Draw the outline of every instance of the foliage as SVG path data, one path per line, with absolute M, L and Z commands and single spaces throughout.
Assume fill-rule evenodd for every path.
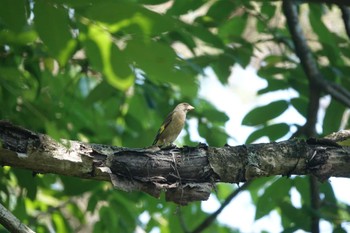
M 285 90 L 295 91 L 298 96 L 288 99 L 278 99 L 264 106 L 258 106 L 246 115 L 242 123 L 256 128 L 246 141 L 250 143 L 265 136 L 274 141 L 291 134 L 295 126 L 275 119 L 292 107 L 306 118 L 309 99 L 308 82 L 295 54 L 294 47 L 282 16 L 280 3 L 271 1 L 230 1 L 176 0 L 172 4 L 164 0 L 136 0 L 132 1 L 112 0 L 2 0 L 0 6 L 0 117 L 36 131 L 46 133 L 55 138 L 64 138 L 129 147 L 144 147 L 150 145 L 155 134 L 164 117 L 177 102 L 188 101 L 197 108 L 189 117 L 197 118 L 199 134 L 212 146 L 223 146 L 229 138 L 223 127 L 229 118 L 198 95 L 200 76 L 205 76 L 206 69 L 211 69 L 222 84 L 226 85 L 232 68 L 236 64 L 246 68 L 249 64 L 258 63 L 258 75 L 267 82 L 267 86 L 259 91 L 258 95 Z M 194 203 L 180 210 L 174 204 L 166 203 L 163 199 L 157 200 L 142 193 L 125 193 L 113 190 L 110 183 L 86 181 L 46 174 L 31 176 L 31 172 L 3 166 L 0 170 L 0 201 L 19 218 L 37 232 L 134 232 L 138 227 L 148 232 L 156 228 L 163 232 L 182 232 L 186 226 L 191 231 L 209 215 L 202 211 L 200 203 Z M 300 229 L 310 231 L 310 215 L 317 215 L 331 223 L 335 230 L 341 232 L 343 220 L 349 221 L 349 206 L 338 202 L 329 183 L 321 184 L 321 208 L 316 211 L 311 209 L 308 178 L 294 177 L 290 179 L 268 178 L 254 181 L 249 190 L 256 209 L 255 219 L 260 219 L 274 210 L 278 211 L 285 233 Z M 328 15 L 338 11 L 336 5 L 304 4 L 299 7 L 310 27 L 308 34 L 313 55 L 328 80 L 350 89 L 349 74 L 349 41 L 343 28 L 332 29 L 323 19 Z M 333 99 L 324 110 L 325 116 L 320 122 L 323 135 L 336 131 L 349 122 L 342 122 L 347 107 Z M 205 232 L 235 232 L 236 230 L 215 222 Z M 233 190 L 232 186 L 219 185 L 217 197 L 221 202 Z M 290 197 L 292 189 L 301 195 L 301 206 L 295 206 Z M 183 144 L 195 145 L 186 134 Z M 166 9 L 160 14 L 157 9 Z M 206 13 L 192 14 L 197 11 Z

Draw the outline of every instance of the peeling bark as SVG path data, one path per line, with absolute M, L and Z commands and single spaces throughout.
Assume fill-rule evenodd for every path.
M 312 174 L 322 180 L 327 179 L 331 176 L 340 177 L 350 177 L 350 148 L 341 146 L 329 139 L 315 139 L 303 140 L 295 139 L 279 142 L 234 146 L 226 146 L 221 148 L 209 147 L 201 143 L 196 147 L 171 148 L 161 149 L 157 147 L 141 148 L 127 148 L 104 145 L 82 143 L 77 141 L 62 140 L 58 142 L 45 135 L 33 132 L 0 120 L 0 164 L 28 169 L 40 173 L 52 173 L 90 179 L 111 181 L 115 188 L 130 192 L 137 190 L 145 192 L 157 198 L 162 191 L 166 191 L 166 199 L 180 204 L 186 204 L 193 201 L 204 200 L 208 199 L 215 182 L 238 183 L 264 176 L 282 175 L 283 176 Z M 344 130 L 340 134 L 345 135 Z

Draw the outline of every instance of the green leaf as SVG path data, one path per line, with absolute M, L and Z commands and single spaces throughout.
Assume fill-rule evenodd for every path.
M 86 192 L 89 191 L 93 190 L 94 188 L 101 187 L 101 183 L 100 183 L 97 181 L 86 180 L 82 180 L 77 178 L 71 177 L 66 177 L 62 176 L 61 179 L 62 182 L 64 187 L 64 194 L 72 196 L 81 195 Z
M 119 227 L 120 228 L 122 232 L 131 232 L 135 229 L 136 225 L 136 223 L 135 214 L 137 217 L 138 213 L 139 215 L 137 207 L 134 205 L 130 205 L 132 202 L 131 203 L 129 199 L 127 199 L 129 195 L 124 196 L 123 194 L 119 193 L 115 193 L 110 196 L 111 197 L 109 201 L 108 200 L 108 204 L 111 210 L 115 210 L 116 209 L 121 210 L 117 212 L 120 214 Z
M 338 219 L 342 218 L 341 213 L 340 215 L 339 209 L 342 207 L 338 207 L 338 202 L 335 195 L 333 188 L 329 181 L 324 183 L 320 184 L 321 203 L 325 203 L 325 204 L 321 206 L 320 211 L 323 218 L 328 220 L 331 221 L 334 219 Z
M 83 222 L 84 220 L 85 215 L 85 211 L 84 211 L 79 207 L 77 203 L 73 202 L 69 203 L 66 206 L 67 209 L 72 215 L 73 216 L 79 220 L 79 222 Z M 84 208 L 85 210 L 85 205 Z
M 249 186 L 248 190 L 255 205 L 256 205 L 261 195 L 259 195 L 259 193 L 272 183 L 276 181 L 279 178 L 275 177 L 271 176 L 272 177 L 262 177 L 258 179 L 254 179 Z
M 178 1 L 174 1 L 171 8 L 167 11 L 167 14 L 173 15 L 177 16 L 185 14 L 190 11 L 193 11 L 200 7 L 206 1 L 204 0 L 176 0 Z
M 345 110 L 345 106 L 332 98 L 330 104 L 326 110 L 325 116 L 323 122 L 323 134 L 326 135 L 327 135 L 333 132 L 337 132 L 340 128 L 340 126 L 342 122 L 342 118 Z
M 168 2 L 168 0 L 138 0 L 136 1 L 140 4 L 155 5 L 156 5 Z
M 93 189 L 89 198 L 88 203 L 86 210 L 91 212 L 93 214 L 96 212 L 94 211 L 99 209 L 96 206 L 98 205 L 99 201 L 106 199 L 106 197 L 108 194 L 101 188 L 97 189 Z
M 87 97 L 86 98 L 86 102 L 90 104 L 100 101 L 106 101 L 114 96 L 116 96 L 121 97 L 119 92 L 114 88 L 107 82 L 106 81 L 102 81 L 102 82 L 96 85 L 89 93 Z
M 284 100 L 280 100 L 278 101 L 272 102 L 267 105 L 259 107 L 257 107 L 252 110 L 246 115 L 242 121 L 242 124 L 245 125 L 250 126 L 254 126 L 264 124 L 268 122 L 270 120 L 275 118 L 279 116 L 285 111 L 288 109 L 288 103 Z
M 314 32 L 317 34 L 319 42 L 321 43 L 323 48 L 322 51 L 323 52 L 327 55 L 328 59 L 331 64 L 336 64 L 339 60 L 340 56 L 340 52 L 339 47 L 334 41 L 336 41 L 336 37 L 334 35 L 326 26 L 323 22 L 322 18 L 324 9 L 325 6 L 318 4 L 309 4 L 310 9 L 309 20 L 310 18 L 310 23 Z
M 187 72 L 181 69 L 176 69 L 172 75 L 169 71 L 168 75 L 168 79 L 167 80 L 172 83 L 178 85 L 179 88 L 181 93 L 182 97 L 190 98 L 191 99 L 196 97 L 198 93 L 198 81 L 196 77 L 187 73 Z
M 239 4 L 237 2 L 233 1 L 217 1 L 213 3 L 206 14 L 206 16 L 210 18 L 217 24 L 221 24 L 222 22 L 226 22 L 229 17 L 237 6 L 239 6 Z
M 337 199 L 334 192 L 333 188 L 330 182 L 324 182 L 320 184 L 320 193 L 324 194 L 324 200 L 334 205 L 337 204 Z
M 253 48 L 252 44 L 248 43 L 243 43 L 241 47 L 238 50 L 237 48 L 238 55 L 235 57 L 237 62 L 238 63 L 244 68 L 248 66 L 253 55 Z
M 306 98 L 298 97 L 296 98 L 292 98 L 290 101 L 292 105 L 302 116 L 307 117 L 308 101 Z
M 148 128 L 150 125 L 150 120 L 152 123 L 152 118 L 153 120 L 154 116 L 152 116 L 152 112 L 147 104 L 143 89 L 139 87 L 137 87 L 135 91 L 135 93 L 132 97 L 129 104 L 130 106 L 128 110 L 128 114 L 129 114 L 136 119 L 139 119 L 144 128 Z M 141 111 L 143 114 L 143 119 L 150 119 L 149 121 L 145 121 L 141 119 L 139 118 L 140 114 Z
M 32 200 L 35 200 L 37 192 L 37 179 L 39 178 L 34 177 L 34 176 L 31 171 L 19 169 L 15 168 L 17 169 L 12 169 L 18 180 L 18 183 L 19 185 L 27 190 L 27 197 Z
M 227 56 L 222 55 L 220 56 L 219 56 L 216 62 L 212 64 L 213 69 L 216 74 L 218 78 L 221 83 L 226 84 L 229 77 L 231 73 L 232 69 L 232 67 L 235 63 L 235 61 L 231 58 Z
M 203 114 L 203 118 L 204 117 L 211 122 L 224 123 L 228 121 L 229 119 L 229 117 L 223 112 L 219 111 L 215 109 L 204 109 L 201 114 Z
M 12 214 L 16 216 L 19 219 L 24 219 L 28 216 L 27 209 L 25 203 L 25 198 L 20 196 L 20 197 L 17 198 L 15 207 L 13 211 L 12 210 Z
M 63 213 L 58 212 L 54 212 L 51 217 L 52 217 L 53 222 L 55 227 L 55 232 L 60 233 L 70 232 L 71 230 L 68 223 L 66 219 L 62 214 Z
M 111 208 L 108 206 L 102 206 L 99 210 L 99 219 L 95 225 L 94 223 L 94 232 L 107 232 L 105 233 L 119 232 L 119 230 L 120 230 L 118 225 L 120 217 L 119 216 L 116 211 Z
M 218 33 L 219 37 L 223 39 L 226 43 L 228 43 L 235 40 L 237 38 L 241 38 L 244 30 L 246 26 L 248 17 L 247 14 L 242 14 L 244 15 L 234 17 L 227 21 L 222 25 L 219 28 Z
M 280 208 L 284 218 L 288 218 L 289 226 L 285 225 L 284 226 L 285 228 L 288 227 L 298 226 L 298 229 L 302 229 L 306 231 L 310 231 L 310 223 L 309 225 L 310 219 L 310 214 L 309 212 L 302 209 L 299 209 L 293 206 L 290 202 L 286 201 L 282 201 L 284 202 L 279 203 L 279 208 Z
M 219 49 L 223 49 L 226 47 L 225 46 L 222 40 L 215 35 L 210 31 L 200 26 L 196 26 L 183 23 L 177 26 L 182 28 L 186 30 L 191 36 L 197 38 L 201 40 L 207 44 L 211 46 L 215 47 Z
M 190 35 L 187 31 L 182 28 L 178 28 L 177 31 L 169 32 L 167 35 L 170 41 L 176 42 L 177 41 L 183 44 L 194 54 L 195 54 L 196 43 L 192 35 Z M 187 60 L 189 60 L 188 58 Z
M 21 32 L 26 24 L 27 24 L 25 8 L 25 1 L 23 0 L 2 0 L 0 3 L 0 21 L 1 21 L 6 24 L 7 28 L 12 31 L 16 33 Z
M 37 0 L 34 5 L 34 19 L 35 27 L 40 37 L 44 43 L 48 48 L 50 53 L 58 60 L 61 65 L 65 65 L 72 53 L 76 43 L 72 38 L 70 31 L 69 24 L 69 18 L 67 10 L 59 7 L 55 7 L 52 3 L 42 0 Z
M 276 5 L 271 2 L 264 2 L 261 7 L 261 13 L 266 17 L 270 19 L 274 16 L 275 13 L 277 8 Z
M 250 134 L 246 141 L 247 144 L 251 143 L 260 138 L 266 136 L 268 137 L 270 141 L 275 141 L 281 138 L 287 134 L 289 133 L 289 125 L 285 123 L 277 123 L 279 124 L 275 124 L 264 127 L 260 129 L 255 130 L 254 132 Z
M 237 187 L 235 187 L 231 184 L 223 183 L 221 183 L 217 185 L 217 190 L 216 195 L 219 201 L 221 202 L 225 200 Z
M 137 67 L 141 69 L 146 72 L 149 77 L 154 80 L 161 81 L 169 80 L 169 76 L 173 78 L 177 78 L 174 74 L 175 63 L 176 59 L 176 55 L 173 49 L 160 43 L 153 42 L 145 43 L 139 40 L 130 40 L 125 49 L 125 54 L 130 62 L 135 62 Z
M 269 187 L 265 189 L 265 191 L 261 197 L 260 197 L 256 206 L 255 220 L 257 220 L 263 217 L 268 214 L 273 210 L 279 207 L 279 203 L 280 204 L 285 201 L 290 199 L 289 194 L 289 192 L 292 186 L 290 180 L 288 180 L 284 178 L 280 178 L 269 186 Z
M 270 79 L 266 79 L 268 83 L 267 87 L 261 89 L 257 92 L 259 96 L 260 95 L 272 92 L 274 91 L 285 90 L 289 88 L 290 88 L 290 86 L 285 79 L 269 78 Z
M 310 206 L 310 186 L 309 177 L 299 177 L 301 176 L 293 178 L 293 184 L 294 186 L 300 194 L 302 198 L 301 197 L 301 202 L 303 206 Z
M 108 32 L 99 27 L 94 25 L 90 25 L 88 31 L 88 37 L 84 44 L 86 48 L 87 52 L 88 58 L 91 62 L 93 67 L 98 70 L 102 72 L 105 76 L 107 82 L 112 86 L 120 90 L 124 90 L 130 87 L 134 82 L 134 77 L 132 73 L 128 63 L 126 61 L 126 57 L 125 52 L 119 50 L 117 46 L 113 43 L 111 38 Z
M 258 70 L 258 75 L 263 78 L 270 79 L 271 77 L 272 76 L 277 75 L 283 73 L 284 73 L 289 70 L 287 69 L 278 67 L 267 65 L 268 66 L 264 66 Z
M 341 225 L 339 225 L 335 227 L 333 231 L 333 233 L 346 233 L 348 232 L 344 229 L 343 229 Z
M 86 14 L 89 18 L 103 23 L 102 28 L 107 28 L 111 33 L 124 32 L 130 34 L 134 37 L 143 39 L 149 41 L 151 40 L 152 36 L 161 34 L 161 33 L 169 31 L 175 28 L 175 22 L 172 18 L 165 15 L 161 15 L 131 2 L 132 1 L 100 1 L 92 5 L 86 12 Z

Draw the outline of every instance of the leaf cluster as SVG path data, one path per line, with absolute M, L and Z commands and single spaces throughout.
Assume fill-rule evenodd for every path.
M 248 144 L 264 137 L 274 141 L 291 135 L 292 131 L 301 126 L 296 123 L 278 121 L 279 116 L 293 109 L 306 119 L 308 113 L 309 93 L 308 82 L 296 56 L 293 44 L 283 20 L 280 4 L 273 1 L 229 1 L 177 0 L 170 3 L 165 0 L 135 0 L 131 1 L 115 0 L 2 0 L 0 6 L 0 117 L 36 131 L 48 134 L 56 139 L 63 138 L 129 147 L 145 147 L 150 145 L 162 121 L 175 104 L 186 101 L 196 107 L 196 111 L 188 115 L 198 121 L 198 133 L 212 146 L 222 146 L 227 142 L 228 136 L 224 127 L 229 118 L 204 99 L 198 96 L 201 77 L 205 77 L 207 69 L 212 70 L 223 85 L 227 85 L 234 65 L 245 67 L 255 63 L 260 77 L 266 81 L 266 87 L 258 91 L 259 96 L 286 90 L 295 94 L 290 99 L 278 98 L 263 106 L 254 107 L 244 118 L 242 124 L 256 129 L 247 139 Z M 58 177 L 50 174 L 31 176 L 29 171 L 5 167 L 0 169 L 0 201 L 20 219 L 38 232 L 54 231 L 59 232 L 135 232 L 139 227 L 147 231 L 176 232 L 189 231 L 199 225 L 209 214 L 202 211 L 200 202 L 180 209 L 162 199 L 156 200 L 142 193 L 125 193 L 112 190 L 111 185 L 106 183 L 78 180 L 70 177 Z M 318 215 L 333 224 L 334 230 L 341 232 L 341 222 L 349 219 L 349 207 L 337 201 L 330 185 L 326 183 L 321 186 L 322 208 L 318 211 L 311 210 L 307 178 L 297 177 L 289 180 L 270 178 L 255 181 L 249 191 L 256 206 L 255 218 L 259 219 L 276 210 L 279 214 L 286 233 L 299 229 L 310 230 L 308 223 L 311 215 Z M 334 31 L 323 18 L 334 11 L 334 6 L 307 3 L 308 13 L 305 18 L 310 27 L 308 36 L 314 57 L 318 62 L 320 69 L 328 80 L 350 89 L 349 75 L 349 42 L 344 30 Z M 348 126 L 348 120 L 343 120 L 348 112 L 345 106 L 331 98 L 329 105 L 323 108 L 324 117 L 318 121 L 324 135 Z M 221 203 L 235 189 L 230 185 L 220 184 L 216 195 Z M 216 222 L 207 228 L 206 232 L 235 232 L 236 230 Z M 298 207 L 291 198 L 291 193 L 296 191 L 302 196 Z M 195 145 L 188 132 L 182 139 L 185 145 Z

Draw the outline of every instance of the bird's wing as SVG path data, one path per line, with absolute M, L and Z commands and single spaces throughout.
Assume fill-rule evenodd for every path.
M 155 145 L 159 139 L 161 135 L 164 131 L 167 126 L 171 123 L 173 116 L 174 111 L 172 111 L 166 118 L 158 131 L 155 139 L 154 140 L 152 145 Z

